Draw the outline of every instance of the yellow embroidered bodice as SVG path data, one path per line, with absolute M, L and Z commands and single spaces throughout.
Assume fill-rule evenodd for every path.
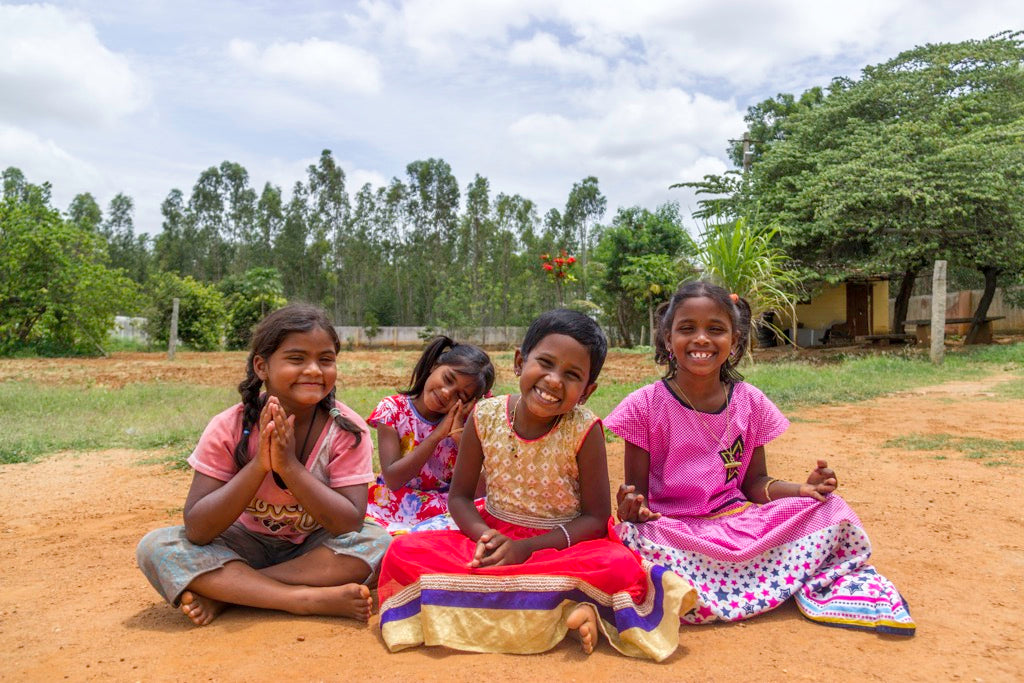
M 549 432 L 536 440 L 525 440 L 512 432 L 508 408 L 509 395 L 480 400 L 475 411 L 475 422 L 483 453 L 483 472 L 486 478 L 486 504 L 488 512 L 500 519 L 515 524 L 537 528 L 552 528 L 558 524 L 567 522 L 582 514 L 577 453 L 590 430 L 599 420 L 593 411 L 578 405 Z

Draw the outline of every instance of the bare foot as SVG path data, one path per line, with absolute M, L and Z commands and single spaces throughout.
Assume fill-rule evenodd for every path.
M 192 591 L 186 591 L 181 595 L 180 609 L 195 625 L 200 626 L 208 624 L 225 609 L 226 604 L 222 602 L 208 598 Z
M 372 608 L 372 600 L 369 588 L 364 585 L 351 583 L 340 586 L 316 587 L 310 588 L 309 600 L 300 612 L 311 614 L 349 617 L 361 621 L 368 621 Z
M 568 628 L 575 631 L 580 641 L 583 652 L 588 655 L 592 653 L 597 639 L 598 626 L 596 613 L 592 605 L 582 604 L 575 608 L 566 621 Z

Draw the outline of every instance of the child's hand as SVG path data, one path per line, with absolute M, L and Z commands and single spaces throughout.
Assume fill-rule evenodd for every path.
M 453 409 L 457 409 L 451 432 L 453 434 L 461 432 L 465 425 L 466 420 L 472 411 L 476 403 L 476 398 L 460 406 L 461 402 L 457 402 Z
M 450 409 L 436 429 L 436 430 L 443 438 L 461 433 L 464 422 L 464 417 L 460 417 L 463 407 L 462 400 L 457 400 Z
M 489 529 L 478 539 L 476 551 L 473 559 L 468 566 L 474 568 L 515 564 L 523 564 L 531 555 L 522 543 L 510 539 L 496 530 Z
M 273 424 L 271 416 L 271 410 L 269 400 L 261 411 L 258 422 L 258 441 L 259 447 L 256 459 L 261 470 L 268 473 L 272 470 L 271 449 L 271 444 L 273 437 Z
M 272 396 L 273 404 L 268 403 L 271 407 L 271 417 L 273 421 L 273 436 L 270 450 L 272 470 L 281 475 L 296 459 L 295 452 L 294 415 L 286 416 L 283 408 Z
M 838 481 L 833 470 L 829 468 L 826 461 L 818 459 L 817 466 L 810 474 L 808 478 L 807 483 L 800 486 L 800 496 L 812 497 L 820 501 L 824 502 L 826 497 L 838 487 Z
M 619 488 L 616 495 L 617 503 L 617 516 L 619 521 L 638 522 L 643 522 L 655 520 L 661 517 L 661 513 L 652 512 L 645 504 L 644 495 L 635 493 L 635 486 L 623 484 Z

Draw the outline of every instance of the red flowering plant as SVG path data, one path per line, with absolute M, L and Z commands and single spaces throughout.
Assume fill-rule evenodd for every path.
M 541 254 L 542 268 L 545 272 L 549 281 L 555 284 L 559 305 L 564 305 L 563 291 L 564 283 L 577 281 L 572 271 L 576 263 L 576 258 L 570 255 L 563 248 L 558 255 L 553 256 L 547 253 Z

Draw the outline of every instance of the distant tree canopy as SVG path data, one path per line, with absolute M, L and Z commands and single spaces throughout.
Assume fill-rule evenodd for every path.
M 799 98 L 783 94 L 749 108 L 747 119 L 754 144 L 753 162 L 747 176 L 734 172 L 688 184 L 711 196 L 701 204 L 707 214 L 764 215 L 779 226 L 779 242 L 809 278 L 835 282 L 855 272 L 902 274 L 904 283 L 897 300 L 896 323 L 903 322 L 914 277 L 937 258 L 982 272 L 987 289 L 975 317 L 982 318 L 997 284 L 1009 284 L 1024 271 L 1024 46 L 1020 33 L 1002 33 L 987 39 L 916 47 L 884 63 L 865 68 L 859 79 L 836 78 L 827 89 L 813 88 Z M 740 162 L 742 152 L 735 144 L 730 150 L 734 161 Z

